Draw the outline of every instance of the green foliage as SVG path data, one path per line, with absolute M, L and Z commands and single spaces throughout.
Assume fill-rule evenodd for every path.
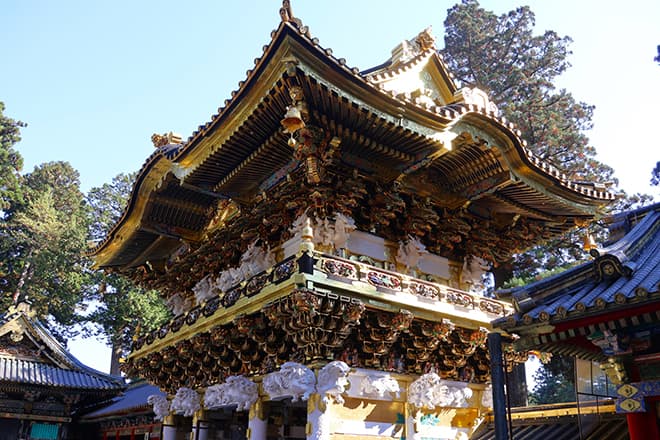
M 7 117 L 3 114 L 5 107 L 4 103 L 0 101 L 0 218 L 4 217 L 4 212 L 10 209 L 13 201 L 21 200 L 20 185 L 21 178 L 20 173 L 23 166 L 23 160 L 20 154 L 14 149 L 14 145 L 20 141 L 20 128 L 27 126 L 22 122 Z
M 92 188 L 88 193 L 87 198 L 87 202 L 93 213 L 92 220 L 90 226 L 90 235 L 92 240 L 100 240 L 106 237 L 110 229 L 121 217 L 137 173 L 126 174 L 122 173 L 114 177 L 111 183 L 104 184 L 100 187 Z
M 530 403 L 535 405 L 568 402 L 572 402 L 576 401 L 575 386 L 575 368 L 574 359 L 569 357 L 553 356 L 547 364 L 541 366 L 534 375 L 535 385 L 529 396 Z
M 128 352 L 133 335 L 139 331 L 150 331 L 159 327 L 171 317 L 163 300 L 156 291 L 147 291 L 138 287 L 129 280 L 118 274 L 97 271 L 94 275 L 97 292 L 95 298 L 99 303 L 99 307 L 87 317 L 87 321 L 98 325 L 97 332 L 107 335 L 110 343 L 114 347 L 113 357 Z M 87 203 L 90 208 L 91 216 L 89 235 L 94 240 L 99 240 L 105 237 L 115 223 L 120 219 L 129 196 L 136 173 L 118 175 L 108 184 L 91 189 L 87 196 Z
M 482 8 L 477 0 L 465 0 L 449 9 L 445 24 L 445 48 L 442 52 L 450 70 L 463 86 L 477 87 L 487 92 L 498 106 L 502 115 L 516 124 L 531 151 L 538 157 L 555 166 L 575 181 L 615 182 L 612 168 L 596 160 L 596 151 L 584 133 L 592 127 L 593 106 L 575 100 L 569 91 L 556 89 L 554 82 L 570 65 L 568 61 L 570 38 L 551 31 L 538 35 L 534 34 L 535 15 L 528 6 L 524 6 L 499 16 Z M 586 257 L 581 245 L 586 231 L 601 238 L 603 232 L 595 225 L 586 230 L 574 231 L 517 255 L 510 263 L 494 269 L 496 288 L 512 276 L 522 280 L 535 279 L 541 272 L 567 268 Z M 622 205 L 644 203 L 649 200 L 648 196 L 622 197 Z
M 660 185 L 660 162 L 659 160 L 656 164 L 654 169 L 652 170 L 651 185 L 656 186 Z
M 557 90 L 552 82 L 570 66 L 567 58 L 571 53 L 568 47 L 572 40 L 568 37 L 561 37 L 551 30 L 539 35 L 533 35 L 535 17 L 529 6 L 521 7 L 500 16 L 481 8 L 477 0 L 466 0 L 451 8 L 445 21 L 446 30 L 444 55 L 450 70 L 464 86 L 477 87 L 489 93 L 507 119 L 515 122 L 531 150 L 539 157 L 555 165 L 574 179 L 593 179 L 608 180 L 612 178 L 613 170 L 595 159 L 596 152 L 583 132 L 592 127 L 593 106 L 578 101 L 567 90 Z
M 2 279 L 0 285 L 1 305 L 4 309 L 16 298 L 29 298 L 33 308 L 55 336 L 63 340 L 76 334 L 74 325 L 81 320 L 76 311 L 81 308 L 89 296 L 90 280 L 90 260 L 83 256 L 86 247 L 88 220 L 88 213 L 79 187 L 78 172 L 65 162 L 53 162 L 40 165 L 21 179 L 20 197 L 9 199 L 10 206 L 0 224 L 0 260 L 2 264 Z

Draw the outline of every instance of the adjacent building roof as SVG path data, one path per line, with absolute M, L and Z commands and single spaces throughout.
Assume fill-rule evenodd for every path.
M 102 373 L 83 364 L 66 350 L 33 315 L 28 304 L 20 302 L 18 305 L 10 307 L 8 311 L 0 317 L 0 386 L 32 385 L 84 390 L 122 390 L 125 386 L 124 380 L 120 377 Z
M 569 339 L 581 333 L 592 333 L 596 330 L 614 330 L 618 327 L 630 327 L 660 322 L 660 203 L 616 215 L 606 220 L 613 227 L 615 242 L 601 249 L 592 251 L 593 260 L 551 277 L 505 293 L 511 295 L 516 313 L 493 322 L 495 326 L 524 335 L 537 335 L 529 341 L 534 344 L 550 343 L 557 339 Z M 556 334 L 552 338 L 542 336 L 545 334 Z M 590 326 L 595 328 L 586 330 Z
M 147 401 L 148 397 L 152 395 L 159 395 L 163 396 L 167 395 L 157 387 L 144 381 L 137 381 L 129 385 L 124 394 L 115 398 L 109 405 L 85 415 L 83 419 L 87 421 L 109 417 L 126 415 L 127 414 L 134 414 L 140 411 L 150 411 L 151 407 Z

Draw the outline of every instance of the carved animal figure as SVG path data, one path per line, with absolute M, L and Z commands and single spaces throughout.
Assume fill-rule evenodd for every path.
M 368 395 L 375 395 L 381 398 L 385 398 L 385 393 L 389 393 L 393 394 L 398 398 L 400 394 L 400 387 L 397 381 L 389 375 L 373 378 L 368 376 L 363 379 L 361 383 L 361 393 Z
M 211 386 L 207 388 L 204 397 L 204 406 L 208 409 L 215 409 L 223 407 L 237 405 L 237 411 L 242 411 L 249 410 L 250 406 L 255 403 L 258 397 L 258 388 L 256 384 L 243 376 L 231 376 L 227 378 L 225 383 Z
M 215 293 L 214 289 L 215 285 L 211 277 L 207 275 L 198 282 L 192 289 L 194 293 L 195 299 L 197 304 L 201 304 L 205 300 L 211 298 Z
M 341 394 L 345 392 L 348 382 L 347 378 L 350 368 L 344 361 L 332 361 L 321 369 L 318 376 L 318 382 L 317 387 L 318 393 L 322 395 L 325 403 L 329 403 L 331 400 L 339 404 L 343 404 L 344 400 Z
M 187 417 L 191 417 L 196 411 L 200 409 L 200 396 L 196 391 L 185 387 L 178 388 L 178 390 L 173 400 L 172 400 L 170 408 L 177 414 Z
M 170 403 L 165 396 L 159 395 L 150 395 L 146 401 L 153 407 L 153 411 L 155 415 L 155 420 L 163 420 L 163 418 L 169 415 L 170 411 Z
M 285 362 L 282 366 L 279 372 L 271 373 L 264 377 L 263 384 L 264 391 L 273 399 L 284 397 L 292 397 L 292 402 L 296 402 L 300 399 L 307 401 L 310 395 L 316 391 L 316 377 L 312 370 L 301 364 L 293 362 Z

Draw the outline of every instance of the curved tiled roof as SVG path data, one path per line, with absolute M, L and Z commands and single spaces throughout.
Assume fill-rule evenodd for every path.
M 505 318 L 498 319 L 493 325 L 511 330 L 527 326 L 551 324 L 598 314 L 606 314 L 618 310 L 660 301 L 660 203 L 629 213 L 623 213 L 609 220 L 614 223 L 620 223 L 626 220 L 631 228 L 625 236 L 613 244 L 592 253 L 596 258 L 592 261 L 582 264 L 559 274 L 514 290 L 510 291 L 517 313 Z
M 93 390 L 122 390 L 125 386 L 125 381 L 120 377 L 103 373 L 85 365 L 68 352 L 48 331 L 39 321 L 30 316 L 30 309 L 20 304 L 10 308 L 9 312 L 0 318 L 0 336 L 12 335 L 0 348 L 0 384 L 6 385 L 23 384 Z M 23 347 L 23 351 L 14 349 L 19 343 Z
M 83 389 L 99 389 L 108 390 L 121 389 L 123 386 L 123 381 L 114 377 L 102 375 L 87 369 L 75 370 L 70 370 L 40 362 L 5 357 L 0 354 L 0 382 L 9 382 L 19 384 L 23 384 L 38 385 L 52 387 L 59 387 Z
M 159 388 L 144 381 L 139 382 L 130 384 L 124 394 L 116 398 L 108 405 L 83 416 L 84 420 L 97 419 L 115 415 L 119 415 L 128 413 L 132 414 L 139 410 L 152 410 L 147 401 L 149 396 L 154 395 L 166 396 L 166 393 L 162 392 Z
M 127 206 L 122 216 L 105 239 L 90 251 L 90 255 L 108 254 L 108 249 L 116 236 L 134 235 L 133 242 L 143 239 L 144 245 L 132 246 L 136 254 L 123 260 L 130 261 L 138 257 L 141 249 L 146 249 L 153 240 L 151 236 L 139 237 L 144 231 L 134 231 L 129 224 L 146 209 L 146 198 L 139 203 L 140 192 L 145 190 L 144 185 L 154 188 L 161 184 L 179 163 L 190 164 L 180 181 L 187 181 L 197 168 L 211 159 L 216 163 L 228 165 L 225 156 L 220 157 L 226 149 L 222 142 L 201 153 L 195 148 L 206 138 L 245 111 L 241 106 L 252 89 L 261 85 L 264 73 L 281 47 L 286 44 L 290 54 L 296 48 L 295 55 L 305 59 L 315 73 L 303 71 L 301 77 L 312 75 L 306 81 L 325 81 L 318 72 L 333 72 L 333 80 L 316 85 L 328 93 L 333 90 L 333 81 L 340 77 L 346 87 L 382 107 L 383 113 L 394 114 L 401 111 L 415 125 L 430 127 L 437 131 L 444 131 L 460 122 L 485 124 L 497 127 L 514 148 L 505 154 L 516 155 L 506 159 L 515 171 L 519 166 L 526 169 L 516 173 L 521 182 L 527 182 L 531 174 L 548 182 L 528 186 L 527 190 L 539 192 L 537 188 L 552 188 L 550 192 L 560 191 L 572 202 L 589 211 L 588 216 L 593 215 L 597 206 L 612 200 L 613 194 L 590 185 L 582 185 L 571 181 L 559 171 L 534 156 L 513 124 L 493 111 L 471 103 L 455 102 L 444 105 L 434 105 L 408 94 L 385 90 L 379 80 L 402 74 L 413 65 L 431 57 L 436 60 L 450 85 L 450 91 L 456 92 L 453 82 L 438 54 L 431 50 L 426 50 L 406 62 L 391 67 L 387 66 L 362 73 L 357 69 L 348 67 L 345 60 L 334 56 L 331 49 L 320 46 L 318 40 L 310 35 L 309 29 L 297 19 L 283 19 L 278 28 L 272 32 L 270 43 L 264 47 L 263 55 L 255 60 L 255 67 L 246 72 L 246 78 L 238 83 L 238 87 L 206 124 L 202 124 L 178 149 L 165 153 L 159 149 L 150 156 L 140 170 Z M 198 209 L 211 209 L 217 199 L 206 197 L 197 192 Z M 399 135 L 428 137 L 411 126 L 402 126 L 396 129 Z M 177 219 L 181 226 L 207 222 L 212 218 L 199 216 L 192 219 Z M 257 146 L 280 140 L 275 129 L 267 139 L 255 140 Z M 271 96 L 264 97 L 279 106 L 282 100 L 281 93 L 270 89 Z M 362 112 L 369 112 L 372 106 L 353 101 Z M 538 199 L 537 195 L 522 192 L 522 197 Z M 547 200 L 538 200 L 538 206 L 547 206 Z M 244 124 L 235 126 L 236 132 L 245 128 Z M 200 232 L 195 226 L 190 233 Z M 110 257 L 103 257 L 102 266 Z M 570 215 L 585 215 L 576 211 Z M 192 190 L 186 197 L 194 197 Z M 227 139 L 234 135 L 227 132 Z M 247 153 L 241 150 L 239 156 Z M 275 60 L 283 63 L 286 59 Z M 437 142 L 429 138 L 428 142 Z

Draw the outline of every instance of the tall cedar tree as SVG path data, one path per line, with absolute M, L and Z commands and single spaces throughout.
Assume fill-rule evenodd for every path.
M 129 350 L 132 338 L 138 331 L 150 331 L 156 329 L 169 318 L 170 314 L 161 298 L 156 291 L 146 291 L 136 286 L 128 279 L 116 274 L 98 271 L 94 273 L 95 283 L 98 288 L 98 297 L 99 305 L 87 318 L 88 322 L 98 325 L 97 333 L 106 335 L 112 348 L 111 373 L 118 374 L 119 358 Z M 132 174 L 121 174 L 112 179 L 112 183 L 91 189 L 86 198 L 91 211 L 90 235 L 93 240 L 97 241 L 104 238 L 115 223 L 119 220 L 126 204 L 136 175 Z
M 534 35 L 535 16 L 529 7 L 521 7 L 499 16 L 482 8 L 476 0 L 465 0 L 449 9 L 445 24 L 445 48 L 442 52 L 449 68 L 462 86 L 477 87 L 487 92 L 497 104 L 503 116 L 515 123 L 528 143 L 528 147 L 540 158 L 555 166 L 576 181 L 616 182 L 611 168 L 595 159 L 596 151 L 584 133 L 592 127 L 593 106 L 575 100 L 570 92 L 555 87 L 554 80 L 570 66 L 568 61 L 570 38 L 550 31 Z M 509 262 L 493 268 L 497 288 L 513 277 L 517 277 L 516 283 L 531 281 L 544 272 L 565 268 L 587 256 L 581 248 L 584 231 L 575 231 L 517 255 Z M 619 210 L 629 208 L 634 204 L 647 202 L 649 197 L 636 195 L 622 200 L 610 209 Z M 594 225 L 589 228 L 593 231 L 598 228 Z
M 445 24 L 445 47 L 443 54 L 449 68 L 462 86 L 477 87 L 487 92 L 497 104 L 503 116 L 515 123 L 535 155 L 566 173 L 572 180 L 581 181 L 615 182 L 612 168 L 597 161 L 595 148 L 591 146 L 585 132 L 592 128 L 593 106 L 577 101 L 570 92 L 555 87 L 554 80 L 571 66 L 568 61 L 570 38 L 550 31 L 534 35 L 535 16 L 529 7 L 521 7 L 499 16 L 482 8 L 476 0 L 465 0 L 449 9 Z M 542 274 L 557 272 L 586 257 L 581 245 L 584 231 L 575 231 L 517 255 L 509 262 L 493 268 L 496 288 L 507 282 L 511 285 L 527 284 Z M 531 396 L 534 403 L 546 403 L 574 398 L 572 382 L 572 370 L 565 361 L 555 357 L 552 365 L 540 369 L 536 375 L 537 385 Z M 618 209 L 624 209 L 637 200 L 625 199 L 619 205 Z
M 80 191 L 78 172 L 65 162 L 50 162 L 38 166 L 31 172 L 19 179 L 19 190 L 7 199 L 8 206 L 0 223 L 0 259 L 3 263 L 0 284 L 1 306 L 4 310 L 13 301 L 19 298 L 29 298 L 38 316 L 62 342 L 77 333 L 75 325 L 81 321 L 78 312 L 88 298 L 90 261 L 83 256 L 87 244 L 88 217 L 83 195 Z
M 23 165 L 23 160 L 20 154 L 14 149 L 14 145 L 20 141 L 20 128 L 26 126 L 23 122 L 17 121 L 4 115 L 5 104 L 0 101 L 0 219 L 4 217 L 6 212 L 11 209 L 12 201 L 21 200 L 20 189 L 21 172 Z M 0 264 L 0 271 L 3 269 Z

